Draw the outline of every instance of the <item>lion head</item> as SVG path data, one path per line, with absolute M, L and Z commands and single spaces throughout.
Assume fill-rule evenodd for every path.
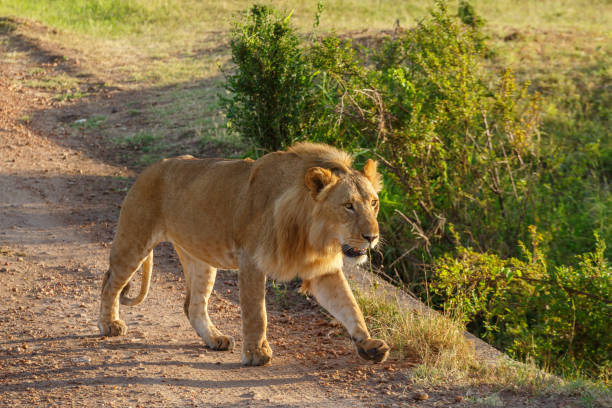
M 302 160 L 302 166 L 294 185 L 275 201 L 274 224 L 275 246 L 267 253 L 274 252 L 275 265 L 267 264 L 267 270 L 283 266 L 291 277 L 296 276 L 304 277 L 300 272 L 305 270 L 315 274 L 324 273 L 341 268 L 344 262 L 361 263 L 367 259 L 368 250 L 375 247 L 379 241 L 379 229 L 376 217 L 380 208 L 378 196 L 381 186 L 381 178 L 376 169 L 376 162 L 368 160 L 361 171 L 352 168 L 352 158 L 343 152 L 325 145 L 305 143 L 293 146 L 287 152 L 295 154 Z
M 310 243 L 315 246 L 322 244 L 322 247 L 337 247 L 346 258 L 362 263 L 366 258 L 368 249 L 375 247 L 379 240 L 379 227 L 376 219 L 379 209 L 379 201 L 375 186 L 380 186 L 379 178 L 376 172 L 376 163 L 369 159 L 361 172 L 352 169 L 315 167 L 308 169 L 305 175 L 305 184 L 309 191 L 313 201 L 312 209 L 313 219 L 313 224 L 310 229 L 309 238 Z

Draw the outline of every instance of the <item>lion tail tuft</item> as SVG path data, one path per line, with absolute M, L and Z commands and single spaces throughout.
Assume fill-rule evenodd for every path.
M 153 266 L 153 251 L 150 251 L 143 263 L 142 269 L 143 268 L 140 292 L 136 298 L 131 298 L 127 297 L 130 287 L 130 282 L 125 286 L 121 292 L 120 298 L 120 302 L 122 305 L 133 306 L 140 304 L 146 297 L 149 290 Z

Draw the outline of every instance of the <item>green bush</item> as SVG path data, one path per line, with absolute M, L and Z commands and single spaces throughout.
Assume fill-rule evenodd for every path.
M 536 101 L 526 94 L 524 87 L 518 87 L 510 71 L 490 84 L 481 65 L 482 54 L 477 46 L 473 31 L 455 22 L 439 2 L 439 9 L 432 12 L 432 19 L 422 22 L 399 39 L 400 44 L 387 43 L 385 47 L 393 47 L 393 53 L 384 51 L 385 57 L 380 64 L 380 79 L 384 87 L 386 118 L 382 152 L 397 182 L 403 186 L 408 204 L 402 209 L 413 230 L 420 232 L 426 245 L 434 239 L 450 239 L 450 231 L 444 224 L 452 224 L 463 239 L 476 246 L 495 249 L 509 253 L 513 249 L 503 247 L 520 236 L 521 220 L 526 217 L 527 203 L 538 169 L 540 150 L 537 134 L 538 118 Z
M 530 251 L 524 245 L 522 258 L 502 259 L 492 253 L 482 253 L 460 246 L 455 253 L 438 258 L 434 263 L 430 288 L 432 295 L 442 299 L 445 309 L 463 318 L 471 331 L 517 358 L 533 357 L 542 364 L 560 371 L 572 374 L 583 372 L 595 376 L 605 373 L 612 364 L 612 332 L 609 328 L 612 304 L 612 267 L 604 257 L 605 244 L 597 237 L 596 251 L 577 256 L 577 267 L 551 265 L 539 248 L 542 238 L 532 227 L 532 246 Z
M 612 191 L 610 183 L 612 179 L 612 138 L 609 133 L 612 128 L 612 92 L 607 91 L 612 83 L 612 74 L 607 67 L 605 56 L 597 56 L 593 64 L 586 68 L 583 76 L 572 75 L 567 79 L 549 87 L 555 89 L 545 102 L 552 107 L 543 116 L 542 135 L 548 135 L 548 144 L 545 164 L 548 169 L 538 186 L 547 197 L 538 202 L 538 229 L 545 233 L 548 257 L 558 264 L 570 263 L 574 254 L 590 251 L 594 249 L 593 231 L 597 231 L 602 240 L 608 243 L 605 255 L 608 259 L 612 259 Z
M 302 113 L 307 95 L 310 90 L 311 74 L 309 66 L 305 61 L 300 45 L 300 41 L 294 29 L 289 23 L 290 15 L 284 16 L 266 5 L 255 5 L 241 19 L 236 22 L 231 33 L 231 42 L 232 60 L 236 66 L 235 72 L 226 75 L 225 88 L 231 96 L 221 99 L 225 108 L 229 126 L 257 145 L 269 151 L 277 150 L 290 144 L 299 138 L 302 130 Z
M 458 11 L 457 15 L 463 23 L 474 28 L 480 28 L 484 26 L 485 22 L 482 17 L 477 14 L 472 4 L 465 0 L 461 0 L 459 3 Z
M 318 118 L 327 118 L 325 133 L 312 126 L 309 137 L 346 147 L 365 148 L 376 152 L 385 165 L 387 188 L 383 195 L 383 204 L 399 203 L 383 208 L 383 218 L 392 224 L 385 234 L 392 245 L 386 257 L 393 259 L 407 253 L 406 248 L 413 248 L 413 255 L 406 256 L 400 276 L 411 283 L 423 272 L 412 266 L 454 246 L 453 234 L 458 233 L 466 244 L 482 248 L 492 248 L 504 255 L 514 254 L 517 248 L 511 244 L 527 236 L 527 224 L 535 222 L 531 218 L 533 191 L 539 176 L 541 151 L 538 130 L 539 121 L 537 99 L 527 94 L 525 86 L 519 86 L 510 72 L 491 80 L 483 67 L 484 50 L 478 43 L 481 37 L 477 27 L 464 25 L 449 15 L 443 2 L 438 2 L 429 19 L 422 21 L 413 29 L 401 32 L 383 42 L 379 49 L 371 50 L 368 61 L 337 39 L 324 39 L 310 51 L 319 74 L 314 82 L 323 105 L 316 106 Z
M 257 146 L 269 151 L 286 147 L 298 140 L 307 139 L 327 142 L 352 150 L 356 145 L 350 137 L 344 137 L 347 131 L 344 127 L 357 131 L 355 121 L 343 121 L 342 112 L 336 111 L 347 91 L 360 86 L 366 73 L 362 66 L 363 61 L 358 59 L 350 41 L 344 41 L 332 36 L 301 44 L 295 28 L 290 23 L 290 14 L 283 15 L 267 6 L 254 5 L 252 9 L 236 22 L 231 34 L 232 60 L 236 67 L 234 72 L 226 75 L 225 87 L 229 96 L 221 98 L 228 120 L 228 126 L 250 140 Z M 315 28 L 323 6 L 319 5 Z

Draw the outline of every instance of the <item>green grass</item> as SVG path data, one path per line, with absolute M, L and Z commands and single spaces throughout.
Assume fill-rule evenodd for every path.
M 74 91 L 70 91 L 64 92 L 59 94 L 54 97 L 55 100 L 61 102 L 66 102 L 81 99 L 86 97 L 90 94 L 77 90 Z
M 127 35 L 149 35 L 157 33 L 161 37 L 170 32 L 227 29 L 230 16 L 249 7 L 254 1 L 237 0 L 233 1 L 163 0 L 56 0 L 52 2 L 41 0 L 4 0 L 0 6 L 0 14 L 5 15 L 14 15 L 38 20 L 48 25 L 81 33 L 109 37 L 121 37 Z M 551 27 L 568 27 L 609 30 L 610 15 L 612 4 L 605 0 L 507 0 L 497 1 L 475 0 L 473 5 L 491 24 L 500 25 Z M 403 26 L 411 25 L 414 19 L 424 16 L 429 4 L 425 2 L 413 0 L 400 2 L 387 0 L 338 0 L 323 2 L 326 10 L 321 22 L 322 29 L 361 30 L 365 28 L 372 30 L 390 29 L 398 18 Z M 303 28 L 310 28 L 318 1 L 284 1 L 261 1 L 281 9 L 293 10 L 296 23 Z
M 158 141 L 162 138 L 162 135 L 152 133 L 147 131 L 143 131 L 135 134 L 122 137 L 115 139 L 115 143 L 120 146 L 123 147 L 135 149 L 138 149 L 146 153 L 157 150 L 156 143 Z
M 200 153 L 189 148 L 195 141 L 199 144 L 198 148 L 218 147 L 229 156 L 236 156 L 235 148 L 239 148 L 245 143 L 235 134 L 228 134 L 224 117 L 220 111 L 217 94 L 221 92 L 218 82 L 214 81 L 205 85 L 201 84 L 170 88 L 155 99 L 155 105 L 147 106 L 133 114 L 141 115 L 150 125 L 160 129 L 167 129 L 164 133 L 164 139 L 169 143 L 175 146 L 182 146 L 177 152 L 196 154 Z
M 519 28 L 532 28 L 561 30 L 570 28 L 588 31 L 597 31 L 610 32 L 610 27 L 612 8 L 612 3 L 607 0 L 503 0 L 496 1 L 480 0 L 471 1 L 477 12 L 485 18 L 490 26 L 497 27 L 513 26 Z
M 32 120 L 32 116 L 28 114 L 24 114 L 26 115 L 22 115 L 19 119 L 19 123 L 20 122 L 26 125 L 30 124 Z
M 140 31 L 139 27 L 167 21 L 172 13 L 173 8 L 165 1 L 134 1 L 100 0 L 79 1 L 79 0 L 48 1 L 4 0 L 0 8 L 4 14 L 13 14 L 38 20 L 50 26 L 91 34 L 116 36 Z
M 168 146 L 161 133 L 157 133 L 147 130 L 143 130 L 133 134 L 129 134 L 116 137 L 111 141 L 123 149 L 124 160 L 128 160 L 139 166 L 146 166 L 155 162 L 166 156 Z
M 190 84 L 159 89 L 154 95 L 148 94 L 128 102 L 125 108 L 136 125 L 124 123 L 119 127 L 107 126 L 104 117 L 93 117 L 76 126 L 91 129 L 95 127 L 111 142 L 124 148 L 124 159 L 139 165 L 145 165 L 164 157 L 183 154 L 192 154 L 197 156 L 214 154 L 229 157 L 240 156 L 245 147 L 244 141 L 237 134 L 228 134 L 224 117 L 219 109 L 217 94 L 221 92 L 218 82 L 213 82 Z
M 218 65 L 227 62 L 227 36 L 232 16 L 248 8 L 254 1 L 238 0 L 233 1 L 165 0 L 56 0 L 52 2 L 40 0 L 4 0 L 0 5 L 0 16 L 14 16 L 36 20 L 48 26 L 60 29 L 59 32 L 41 34 L 46 38 L 54 39 L 79 51 L 86 66 L 101 76 L 128 83 L 167 84 L 219 75 Z M 561 30 L 569 29 L 589 33 L 598 33 L 609 42 L 612 23 L 612 5 L 609 1 L 567 0 L 518 1 L 506 0 L 496 2 L 475 0 L 476 9 L 489 23 L 490 31 L 503 33 L 510 28 L 526 29 L 531 28 Z M 365 35 L 382 30 L 392 30 L 397 19 L 402 26 L 410 26 L 424 15 L 432 3 L 413 0 L 400 2 L 385 0 L 342 0 L 324 2 L 325 10 L 322 16 L 320 30 Z M 282 9 L 294 10 L 292 21 L 304 31 L 311 29 L 318 1 L 292 2 L 285 0 L 266 2 Z M 2 27 L 14 28 L 10 23 L 3 23 Z
M 165 0 L 132 0 L 128 1 L 110 0 L 57 0 L 52 3 L 41 0 L 4 0 L 0 6 L 0 13 L 7 15 L 14 15 L 38 20 L 50 26 L 91 35 L 102 35 L 115 38 L 130 35 L 154 35 L 162 37 L 173 31 L 188 31 L 228 29 L 230 16 L 249 7 L 253 1 L 217 1 L 179 0 L 172 2 Z M 406 2 L 345 0 L 326 2 L 328 11 L 326 17 L 322 22 L 324 28 L 354 29 L 361 24 L 373 29 L 390 28 L 398 17 L 402 21 L 409 21 L 424 14 L 426 6 L 419 1 Z M 297 23 L 304 28 L 310 27 L 317 5 L 317 1 L 303 1 L 298 3 L 286 1 L 265 2 L 281 9 L 295 10 L 294 15 Z
M 37 70 L 33 70 L 34 79 L 27 80 L 23 82 L 24 85 L 30 87 L 59 92 L 63 92 L 68 91 L 78 86 L 78 80 L 65 74 L 58 75 L 49 77 L 44 75 L 44 73 Z
M 85 129 L 99 129 L 104 123 L 107 119 L 107 116 L 103 115 L 95 115 L 91 117 L 86 119 L 81 119 L 74 122 L 70 124 L 71 127 Z

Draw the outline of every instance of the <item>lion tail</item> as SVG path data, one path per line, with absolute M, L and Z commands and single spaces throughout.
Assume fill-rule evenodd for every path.
M 131 298 L 127 297 L 130 287 L 130 282 L 125 286 L 121 292 L 120 299 L 120 303 L 123 305 L 132 306 L 140 304 L 146 297 L 149 290 L 153 266 L 153 251 L 150 251 L 143 263 L 142 269 L 143 267 L 142 278 L 140 288 L 140 292 L 136 298 Z

